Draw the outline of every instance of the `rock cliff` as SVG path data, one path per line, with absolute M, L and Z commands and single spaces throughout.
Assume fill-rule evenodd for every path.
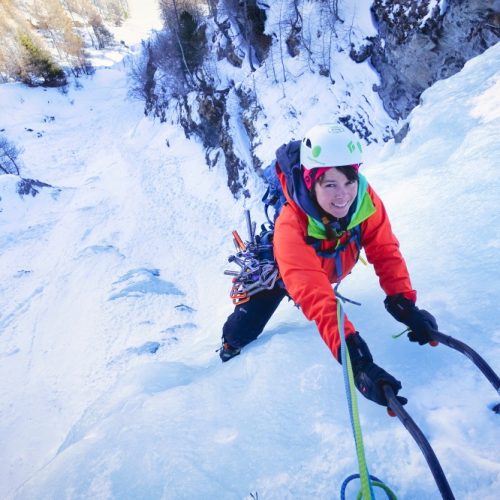
M 417 2 L 413 0 L 374 0 L 371 10 L 378 29 L 378 35 L 370 39 L 366 50 L 369 54 L 371 63 L 380 76 L 382 82 L 376 89 L 380 96 L 389 115 L 395 119 L 406 118 L 410 112 L 418 103 L 421 93 L 437 81 L 448 77 L 460 71 L 467 61 L 481 53 L 499 40 L 500 1 L 496 0 L 453 0 L 447 1 L 425 0 Z

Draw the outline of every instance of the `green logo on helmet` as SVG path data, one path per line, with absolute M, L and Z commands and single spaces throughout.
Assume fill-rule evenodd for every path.
M 360 153 L 362 152 L 362 147 L 360 142 L 358 140 L 355 145 L 351 140 L 347 145 L 347 147 L 350 153 L 353 153 L 357 147 Z
M 320 155 L 321 151 L 321 147 L 318 145 L 316 146 L 314 146 L 312 150 L 312 155 L 315 159 L 316 158 Z

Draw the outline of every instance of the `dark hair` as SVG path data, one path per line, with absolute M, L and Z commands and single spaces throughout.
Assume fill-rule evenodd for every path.
M 354 167 L 350 165 L 347 165 L 343 166 L 333 167 L 335 168 L 345 175 L 349 181 L 359 181 L 359 175 L 357 171 Z M 327 173 L 325 172 L 315 180 L 318 182 L 322 183 L 324 176 Z

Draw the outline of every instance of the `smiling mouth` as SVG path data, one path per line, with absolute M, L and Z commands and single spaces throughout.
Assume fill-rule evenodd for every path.
M 332 203 L 333 206 L 337 208 L 345 208 L 348 204 L 347 200 L 344 204 L 340 204 Z

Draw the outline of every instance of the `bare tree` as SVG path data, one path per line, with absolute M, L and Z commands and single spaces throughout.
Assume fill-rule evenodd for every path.
M 298 0 L 293 0 L 293 7 L 294 17 L 290 19 L 290 26 L 289 33 L 287 37 L 286 42 L 288 52 L 291 57 L 295 57 L 300 54 L 301 34 L 303 22 L 302 16 L 299 9 L 298 4 Z
M 120 26 L 124 20 L 128 17 L 129 8 L 127 0 L 83 0 L 84 4 L 91 2 L 96 11 L 105 19 L 111 22 L 117 26 Z M 76 0 L 78 4 L 80 0 Z
M 153 52 L 154 50 L 151 41 L 143 41 L 141 55 L 133 60 L 128 73 L 129 83 L 129 95 L 134 98 L 139 99 L 144 101 L 146 105 L 146 111 L 149 111 L 154 103 L 155 96 L 154 92 L 156 84 L 155 79 L 155 75 L 158 68 Z
M 20 172 L 18 156 L 23 152 L 22 148 L 18 148 L 15 144 L 8 140 L 5 135 L 0 135 L 0 170 L 5 174 L 11 174 L 20 175 Z
M 25 32 L 30 29 L 29 25 L 13 4 L 12 0 L 0 0 L 0 38 L 2 42 L 0 45 L 0 78 L 6 81 L 17 73 L 23 62 L 23 53 L 22 48 L 19 42 L 18 33 L 20 30 Z
M 114 38 L 111 32 L 105 26 L 102 13 L 98 11 L 96 7 L 92 4 L 90 0 L 59 0 L 68 12 L 72 19 L 75 26 L 81 24 L 75 19 L 74 15 L 75 15 L 84 20 L 83 27 L 86 31 L 90 39 L 92 44 L 95 48 L 100 49 L 110 45 L 114 42 Z
M 7 81 L 11 78 L 24 81 L 26 75 L 36 69 L 36 65 L 30 64 L 35 60 L 44 59 L 48 68 L 50 58 L 55 66 L 65 65 L 77 77 L 82 71 L 89 73 L 92 69 L 85 55 L 83 36 L 85 29 L 93 45 L 97 48 L 102 48 L 113 43 L 113 36 L 106 27 L 105 20 L 120 24 L 128 15 L 128 1 L 122 0 L 0 0 L 0 81 Z M 44 84 L 44 76 L 28 80 L 34 85 Z M 58 54 L 54 58 L 47 48 L 47 44 Z M 25 67 L 28 62 L 30 67 L 28 72 Z
M 217 24 L 217 16 L 218 12 L 217 7 L 217 0 L 206 0 L 206 3 L 208 7 L 209 13 L 210 16 L 214 18 L 214 19 Z
M 182 29 L 180 22 L 179 12 L 176 0 L 171 0 L 171 5 L 172 5 L 175 18 L 175 23 L 171 23 L 171 27 L 177 41 L 179 50 L 186 74 L 193 80 L 191 72 L 188 64 L 186 58 L 184 47 L 184 43 L 185 41 L 181 39 L 180 33 Z
M 334 82 L 331 65 L 332 49 L 333 41 L 334 37 L 337 37 L 337 23 L 343 23 L 344 21 L 339 17 L 338 6 L 338 0 L 329 0 L 325 7 L 326 15 L 324 16 L 325 22 L 325 28 L 328 34 L 328 39 L 327 50 L 325 50 L 326 35 L 323 35 L 323 51 L 322 49 L 323 63 L 319 72 L 329 77 L 333 84 Z
M 85 67 L 85 57 L 83 53 L 83 41 L 74 28 L 72 21 L 59 0 L 36 0 L 33 4 L 32 10 L 38 21 L 40 29 L 48 36 L 57 52 L 60 60 L 65 61 L 73 73 L 77 76 L 78 72 Z
M 280 9 L 279 28 L 279 40 L 280 56 L 282 69 L 283 77 L 283 82 L 287 82 L 286 75 L 286 71 L 283 56 L 283 52 L 282 39 L 283 41 L 282 30 L 283 24 L 282 19 L 283 11 L 282 13 L 283 7 L 283 0 L 280 5 Z
M 177 61 L 182 69 L 182 75 L 188 88 L 196 88 L 205 84 L 206 76 L 203 69 L 204 58 L 207 52 L 206 25 L 204 16 L 198 2 L 191 0 L 160 0 L 160 6 L 165 26 L 163 44 L 169 39 L 169 51 L 170 63 Z

